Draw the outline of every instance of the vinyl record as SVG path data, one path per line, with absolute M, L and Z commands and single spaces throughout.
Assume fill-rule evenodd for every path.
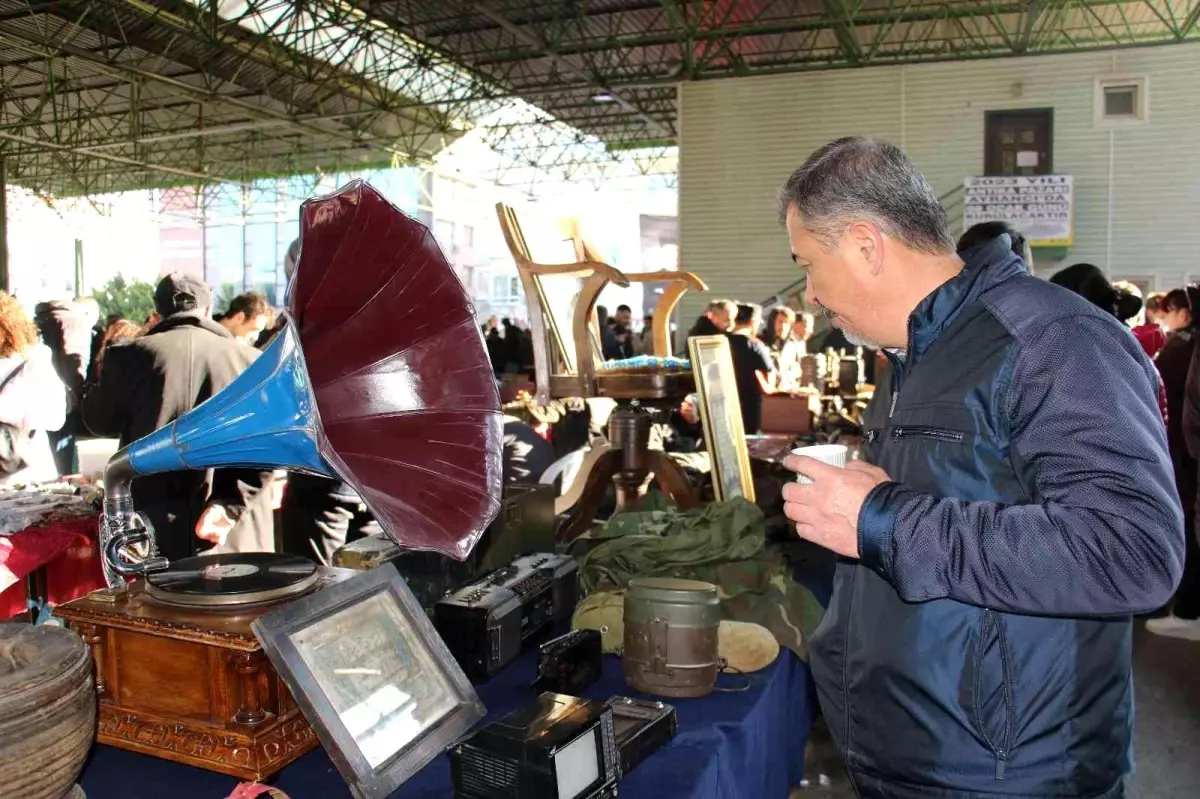
M 168 570 L 147 575 L 147 594 L 169 604 L 203 606 L 252 604 L 272 601 L 307 591 L 316 583 L 318 576 L 316 563 L 304 558 L 273 553 L 232 553 L 209 556 L 191 557 L 172 562 Z

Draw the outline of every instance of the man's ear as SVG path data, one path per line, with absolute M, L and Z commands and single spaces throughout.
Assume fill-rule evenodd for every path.
M 882 271 L 885 248 L 885 238 L 879 226 L 867 220 L 859 220 L 852 223 L 847 231 L 847 236 L 854 251 L 870 269 L 871 274 L 877 274 Z

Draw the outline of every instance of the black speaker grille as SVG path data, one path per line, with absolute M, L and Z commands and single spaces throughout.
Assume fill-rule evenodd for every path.
M 481 797 L 512 797 L 516 799 L 519 776 L 517 762 L 476 751 L 462 752 L 460 763 L 460 789 L 464 796 Z

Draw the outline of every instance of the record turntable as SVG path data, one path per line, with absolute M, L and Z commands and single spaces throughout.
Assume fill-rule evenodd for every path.
M 116 595 L 101 591 L 57 607 L 56 613 L 90 645 L 95 661 L 99 709 L 98 742 L 164 758 L 251 780 L 263 780 L 317 744 L 316 737 L 249 627 L 254 618 L 296 597 L 318 590 L 357 572 L 321 567 L 302 558 L 270 553 L 245 553 L 195 557 L 176 561 L 168 569 L 132 583 L 129 590 Z
M 305 558 L 267 553 L 243 553 L 198 557 L 175 562 L 165 571 L 149 574 L 146 579 L 146 592 L 152 597 L 168 604 L 193 607 L 224 607 L 273 602 L 308 591 L 319 581 L 318 566 Z

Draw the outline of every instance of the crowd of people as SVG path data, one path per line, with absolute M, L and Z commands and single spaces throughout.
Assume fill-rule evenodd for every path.
M 1200 287 L 1192 285 L 1142 296 L 1141 290 L 1128 281 L 1110 282 L 1101 269 L 1089 263 L 1078 263 L 1055 273 L 1049 280 L 1079 295 L 1121 322 L 1155 366 L 1159 379 L 1159 406 L 1166 428 L 1166 437 L 1179 500 L 1184 510 L 1185 542 L 1185 570 L 1169 611 L 1160 613 L 1146 622 L 1146 630 L 1156 634 L 1200 642 L 1200 554 L 1196 539 L 1196 513 L 1200 511 L 1197 488 L 1200 471 L 1197 458 L 1200 454 L 1200 350 L 1197 329 L 1200 325 Z
M 225 387 L 253 362 L 281 327 L 274 308 L 263 294 L 247 293 L 234 297 L 220 313 L 214 314 L 212 290 L 202 279 L 177 272 L 160 279 L 154 294 L 154 310 L 147 319 L 101 318 L 100 306 L 91 298 L 39 303 L 32 319 L 17 300 L 0 292 L 0 484 L 11 487 L 50 481 L 79 472 L 77 442 L 82 438 L 116 438 L 122 447 L 177 419 Z M 172 561 L 199 552 L 268 551 L 277 549 L 273 514 L 280 509 L 283 520 L 281 541 L 284 551 L 328 562 L 336 548 L 349 539 L 378 530 L 357 493 L 341 481 L 320 477 L 238 469 L 161 473 L 133 481 L 134 505 L 151 520 L 160 552 Z
M 489 358 L 494 372 L 497 376 L 532 371 L 534 364 L 532 332 L 523 322 L 506 317 L 500 318 L 493 316 L 481 325 Z M 653 352 L 651 335 L 653 320 L 652 315 L 646 315 L 640 328 L 635 330 L 631 306 L 621 304 L 611 316 L 606 307 L 597 305 L 596 310 L 600 335 L 599 347 L 604 360 L 619 360 Z
M 758 434 L 763 424 L 763 397 L 769 395 L 797 395 L 819 391 L 804 374 L 803 361 L 806 356 L 832 349 L 838 352 L 855 352 L 857 348 L 848 341 L 840 330 L 831 327 L 814 337 L 814 315 L 785 305 L 771 307 L 764 318 L 762 305 L 717 298 L 709 302 L 688 332 L 688 337 L 722 335 L 728 337 L 745 434 Z M 864 358 L 873 361 L 874 353 L 866 352 Z M 694 409 L 686 408 L 685 413 L 694 416 Z

